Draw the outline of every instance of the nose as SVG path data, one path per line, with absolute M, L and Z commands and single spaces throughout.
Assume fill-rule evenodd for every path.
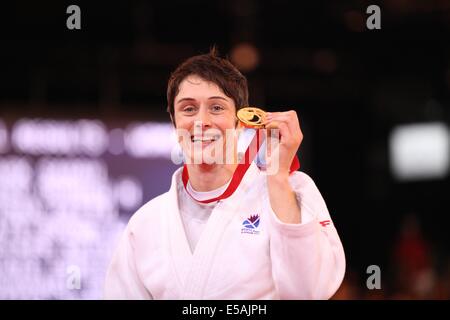
M 195 126 L 197 127 L 201 127 L 202 129 L 206 129 L 211 127 L 211 118 L 207 108 L 201 108 L 195 121 Z

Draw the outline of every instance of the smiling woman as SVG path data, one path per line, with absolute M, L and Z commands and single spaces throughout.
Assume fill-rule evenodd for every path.
M 296 111 L 265 113 L 263 124 L 266 128 L 275 127 L 279 130 L 277 147 L 265 160 L 269 168 L 277 158 L 277 170 L 264 171 L 257 167 L 251 156 L 237 162 L 237 111 L 248 104 L 247 80 L 229 61 L 218 57 L 213 49 L 209 54 L 192 57 L 179 66 L 170 78 L 167 92 L 168 110 L 185 156 L 185 165 L 173 174 L 170 190 L 150 201 L 135 213 L 129 222 L 108 269 L 105 286 L 105 298 L 120 299 L 329 299 L 339 287 L 345 273 L 345 257 L 341 242 L 320 193 L 309 176 L 299 171 L 291 172 L 290 168 L 303 137 Z M 232 161 L 206 161 L 206 156 L 212 149 L 219 154 L 232 153 Z M 257 134 L 251 144 L 259 139 Z
M 236 160 L 229 163 L 224 162 L 211 164 L 202 161 L 212 148 L 223 155 L 227 154 L 227 148 L 236 149 L 238 135 L 234 134 L 236 125 L 236 109 L 234 101 L 225 95 L 218 85 L 204 80 L 196 75 L 190 75 L 180 83 L 179 92 L 175 100 L 174 122 L 178 130 L 187 130 L 190 134 L 192 140 L 182 142 L 183 151 L 190 161 L 188 168 L 191 178 L 190 182 L 194 189 L 201 191 L 206 191 L 211 188 L 215 189 L 225 184 L 230 178 L 236 166 Z M 230 132 L 235 141 L 227 141 Z M 216 154 L 218 158 L 224 158 Z

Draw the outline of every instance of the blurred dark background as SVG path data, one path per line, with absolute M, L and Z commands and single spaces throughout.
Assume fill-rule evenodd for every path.
M 301 3 L 281 0 L 273 1 L 240 0 L 222 1 L 192 1 L 48 2 L 15 2 L 1 5 L 0 117 L 8 124 L 23 118 L 76 119 L 82 118 L 97 119 L 111 123 L 131 121 L 169 121 L 165 97 L 167 81 L 171 71 L 183 60 L 193 55 L 207 52 L 215 44 L 223 56 L 229 57 L 249 79 L 251 104 L 271 111 L 294 109 L 298 112 L 305 138 L 299 152 L 303 170 L 313 178 L 326 201 L 345 248 L 348 268 L 346 279 L 336 298 L 449 298 L 450 271 L 449 194 L 450 187 L 448 170 L 439 177 L 405 180 L 397 179 L 391 170 L 389 142 L 391 131 L 400 125 L 440 123 L 448 127 L 450 113 L 450 1 L 393 0 L 379 1 L 312 1 Z M 382 290 L 368 290 L 366 286 L 368 265 L 377 265 L 381 267 Z M 68 30 L 66 9 L 72 3 L 81 7 L 81 30 Z M 366 7 L 376 3 L 381 9 L 381 30 L 368 30 Z

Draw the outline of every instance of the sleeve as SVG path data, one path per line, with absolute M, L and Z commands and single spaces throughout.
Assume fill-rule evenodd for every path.
M 345 254 L 338 234 L 333 224 L 325 203 L 319 191 L 310 177 L 303 172 L 295 172 L 290 178 L 290 183 L 297 196 L 302 215 L 302 224 L 289 224 L 281 222 L 271 208 L 269 203 L 269 218 L 270 250 L 272 265 L 272 272 L 276 288 L 281 299 L 328 299 L 332 297 L 339 287 L 343 279 L 345 271 Z
M 137 271 L 133 245 L 133 234 L 130 230 L 130 223 L 126 229 L 119 242 L 118 246 L 113 254 L 112 260 L 108 268 L 104 286 L 104 299 L 109 300 L 135 300 L 152 299 L 151 295 L 145 287 L 139 276 Z

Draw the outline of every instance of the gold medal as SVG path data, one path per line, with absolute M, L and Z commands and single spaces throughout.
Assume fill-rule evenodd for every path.
M 237 116 L 240 121 L 245 127 L 258 129 L 260 128 L 264 128 L 264 124 L 266 116 L 266 112 L 261 109 L 253 107 L 245 107 L 237 111 Z

